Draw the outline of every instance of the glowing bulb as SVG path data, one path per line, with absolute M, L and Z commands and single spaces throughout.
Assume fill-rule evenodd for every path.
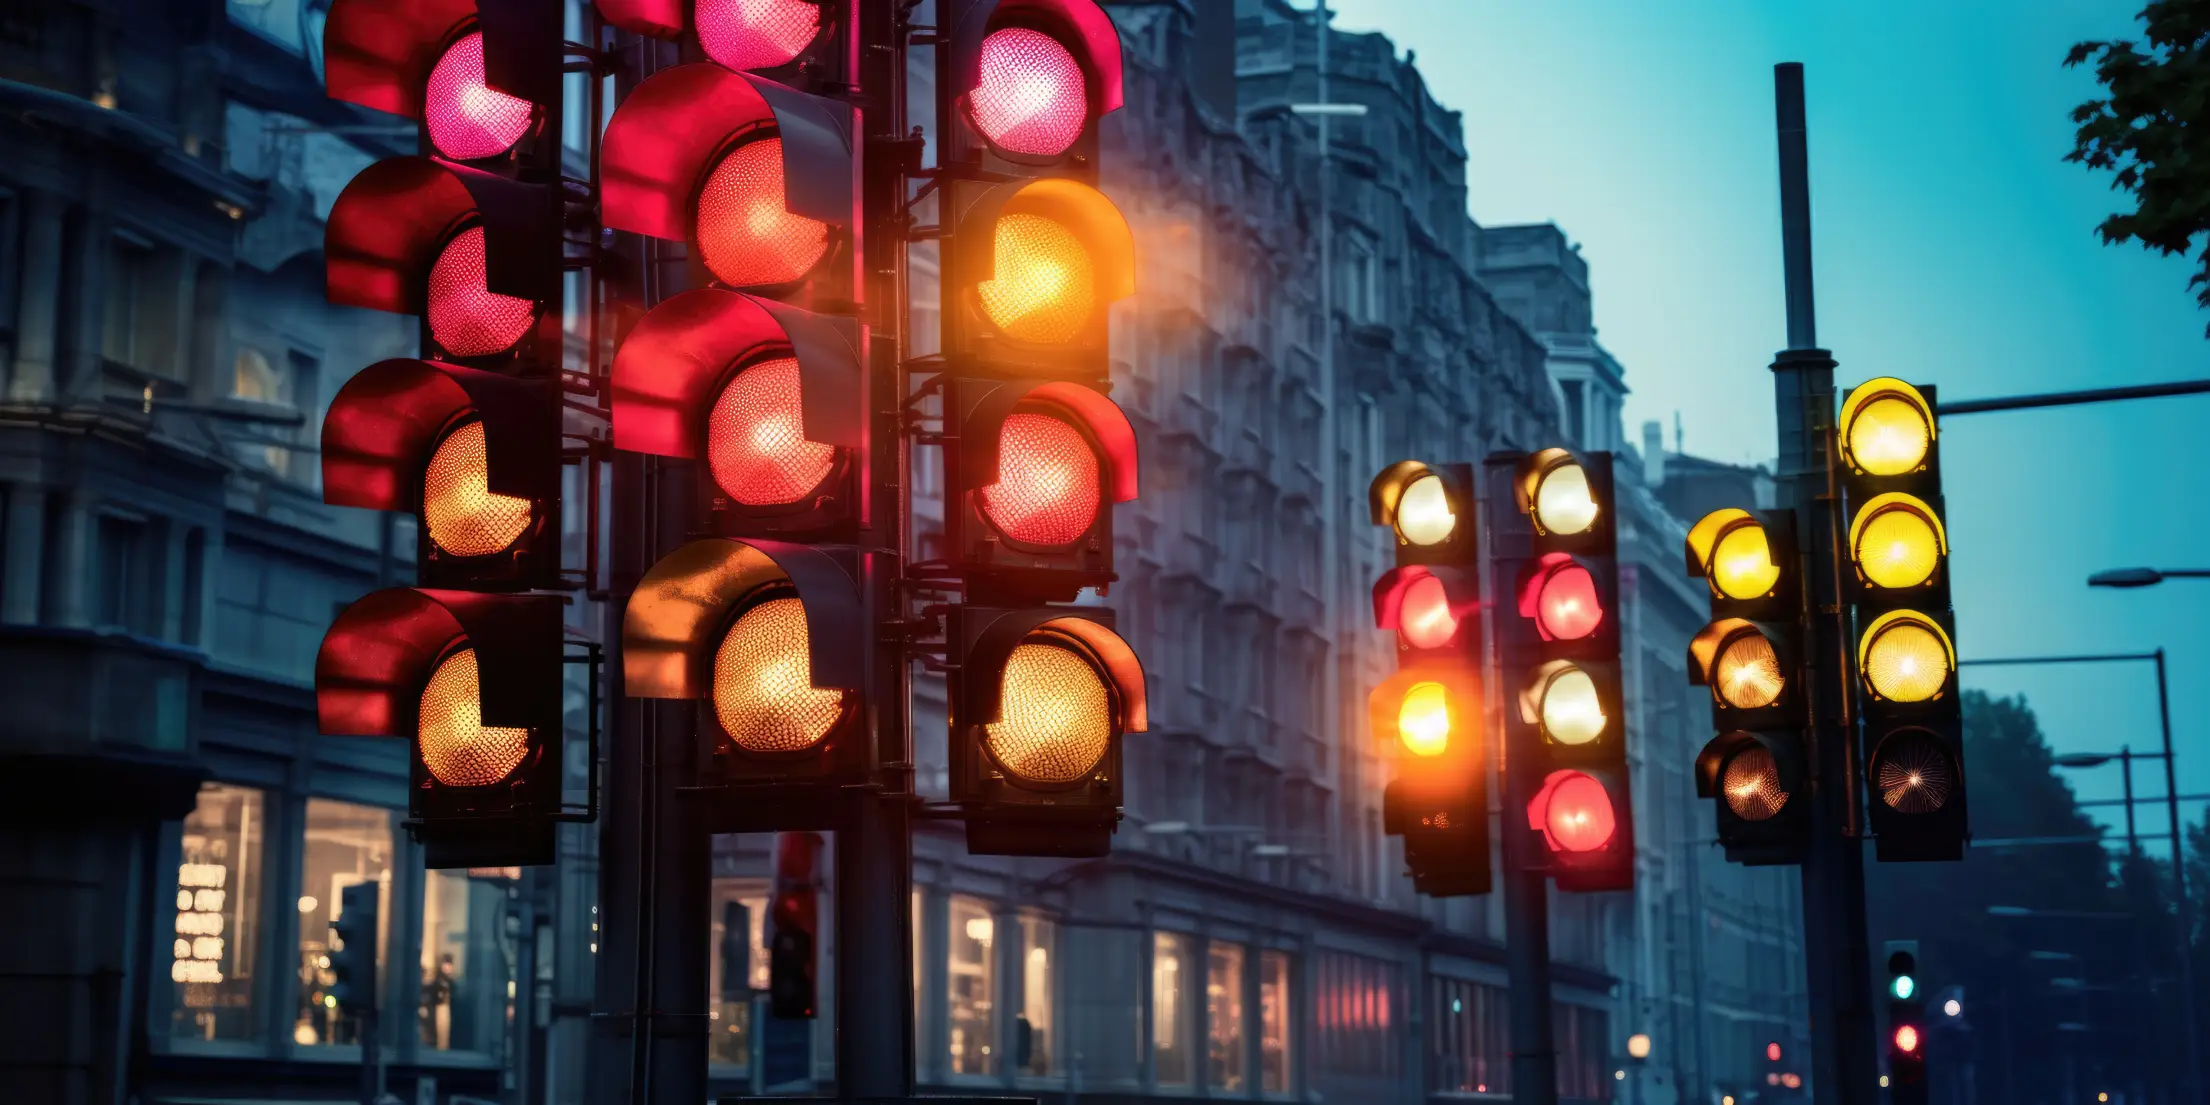
M 1872 400 L 1857 411 L 1846 430 L 1849 453 L 1857 467 L 1873 476 L 1891 476 L 1907 473 L 1919 467 L 1925 460 L 1932 440 L 1932 430 L 1920 407 L 1900 397 L 1886 396 Z
M 1567 463 L 1552 469 L 1542 477 L 1534 496 L 1533 512 L 1536 522 L 1546 533 L 1570 535 L 1586 532 L 1595 522 L 1600 510 L 1589 486 L 1585 470 L 1579 464 Z
M 1919 1033 L 1915 1026 L 1906 1024 L 1897 1028 L 1894 1035 L 1896 1045 L 1899 1050 L 1906 1053 L 1913 1053 L 1918 1050 L 1920 1039 Z
M 1769 539 L 1762 526 L 1753 523 L 1736 526 L 1721 536 L 1713 550 L 1710 578 L 1715 589 L 1724 597 L 1743 600 L 1759 598 L 1770 593 L 1779 580 L 1781 568 L 1773 562 Z
M 1552 677 L 1544 687 L 1541 700 L 1541 717 L 1543 730 L 1551 739 L 1561 744 L 1580 745 L 1596 739 L 1602 732 L 1607 721 L 1594 681 L 1587 672 L 1577 667 L 1569 667 Z
M 1442 754 L 1447 749 L 1451 726 L 1447 691 L 1440 683 L 1424 682 L 1413 685 L 1406 693 L 1400 708 L 1398 722 L 1400 740 L 1407 751 L 1418 756 L 1429 757 Z
M 1414 479 L 1404 490 L 1396 505 L 1396 529 L 1404 541 L 1415 546 L 1433 546 L 1449 539 L 1455 531 L 1456 519 L 1447 489 L 1439 476 L 1427 474 Z
M 1861 664 L 1870 689 L 1883 698 L 1897 702 L 1922 702 L 1935 698 L 1943 691 L 1950 668 L 1949 649 L 1929 624 L 1906 618 L 1878 622 L 1871 628 Z
M 1941 539 L 1929 518 L 1916 505 L 1898 504 L 1883 508 L 1876 504 L 1868 508 L 1877 512 L 1856 526 L 1857 561 L 1863 576 L 1874 586 L 1893 589 L 1915 587 L 1930 582 L 1939 566 L 1942 553 Z
M 1425 576 L 1414 581 L 1405 591 L 1399 607 L 1399 626 L 1406 643 L 1414 648 L 1429 649 L 1447 646 L 1457 636 L 1460 621 L 1450 602 L 1447 590 L 1441 579 L 1434 576 Z

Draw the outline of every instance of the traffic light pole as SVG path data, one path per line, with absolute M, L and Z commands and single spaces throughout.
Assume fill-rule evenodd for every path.
M 1506 944 L 1510 1008 L 1511 1100 L 1529 1105 L 1557 1105 L 1557 1090 L 1548 921 L 1549 876 L 1535 859 L 1536 836 L 1514 812 L 1524 810 L 1533 797 L 1532 781 L 1515 778 L 1525 773 L 1508 767 L 1504 825 L 1508 861 L 1505 872 Z
M 1814 827 L 1802 868 L 1808 995 L 1811 1011 L 1813 1099 L 1820 1105 L 1854 1105 L 1878 1100 L 1874 1021 L 1868 989 L 1872 977 L 1864 903 L 1865 879 L 1854 724 L 1845 669 L 1849 649 L 1842 603 L 1838 528 L 1839 492 L 1834 473 L 1835 360 L 1817 346 L 1813 292 L 1807 146 L 1802 65 L 1784 62 L 1775 69 L 1788 348 L 1772 364 L 1779 431 L 1778 473 L 1781 501 L 1798 519 L 1807 619 L 1805 671 L 1809 693 Z

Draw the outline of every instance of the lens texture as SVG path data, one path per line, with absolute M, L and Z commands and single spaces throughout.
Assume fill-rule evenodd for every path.
M 812 748 L 828 735 L 844 712 L 845 692 L 812 686 L 808 631 L 801 599 L 776 597 L 742 613 L 726 635 L 715 656 L 713 692 L 717 718 L 740 750 L 762 753 L 793 752 Z
M 1568 745 L 1586 744 L 1601 735 L 1607 722 L 1594 680 L 1587 672 L 1577 667 L 1569 667 L 1552 676 L 1545 685 L 1541 695 L 1540 712 L 1543 730 L 1553 741 Z
M 993 230 L 994 277 L 976 285 L 984 315 L 1009 338 L 1035 344 L 1062 344 L 1079 336 L 1091 320 L 1095 301 L 1095 279 L 1091 257 L 1080 239 L 1063 224 L 1043 216 L 1019 213 L 1001 216 Z
M 1608 792 L 1594 777 L 1576 772 L 1557 782 L 1551 790 L 1545 821 L 1546 832 L 1554 846 L 1562 851 L 1576 853 L 1592 851 L 1603 847 L 1610 841 L 1616 830 L 1616 817 Z
M 1073 54 L 1055 38 L 1031 29 L 1014 27 L 991 32 L 981 44 L 979 82 L 968 98 L 975 127 L 999 149 L 1022 155 L 1055 156 L 1067 150 L 1081 134 L 1089 111 L 1083 70 Z
M 1953 786 L 1954 766 L 1948 753 L 1934 737 L 1920 732 L 1909 732 L 1891 738 L 1881 746 L 1873 769 L 1874 783 L 1883 802 L 1897 812 L 1907 814 L 1932 814 L 1944 808 Z
M 1941 692 L 1950 673 L 1948 650 L 1938 636 L 1923 624 L 1910 621 L 1897 621 L 1879 629 L 1865 654 L 1865 676 L 1876 694 L 1891 701 L 1907 703 L 1931 700 Z
M 1397 503 L 1395 521 L 1398 532 L 1406 543 L 1418 546 L 1432 546 L 1448 540 L 1455 529 L 1456 520 L 1445 483 L 1437 476 L 1428 474 L 1417 477 L 1406 486 Z
M 1451 726 L 1448 691 L 1441 683 L 1421 682 L 1413 685 L 1407 690 L 1399 709 L 1398 726 L 1400 740 L 1406 750 L 1416 756 L 1429 757 L 1442 754 L 1448 748 Z
M 1767 706 L 1778 700 L 1785 687 L 1785 677 L 1772 643 L 1761 633 L 1751 631 L 1738 634 L 1727 641 L 1716 661 L 1713 682 L 1722 700 L 1731 706 L 1740 709 L 1752 709 Z
M 1444 647 L 1456 637 L 1459 629 L 1459 618 L 1452 608 L 1447 589 L 1440 578 L 1431 575 L 1418 578 L 1405 589 L 1398 612 L 1398 625 L 1406 643 L 1415 648 L 1428 649 Z
M 1859 410 L 1847 429 L 1849 451 L 1857 467 L 1871 475 L 1890 476 L 1914 471 L 1925 459 L 1932 440 L 1930 428 L 1916 405 L 1899 398 L 1886 397 L 1873 400 Z
M 1075 426 L 1056 416 L 1017 412 L 1005 419 L 999 437 L 999 481 L 980 490 L 983 512 L 992 524 L 1012 539 L 1033 545 L 1051 547 L 1069 545 L 1083 536 L 1097 516 L 1101 500 L 1100 467 L 1096 453 Z
M 1741 600 L 1760 598 L 1770 594 L 1780 577 L 1780 567 L 1774 563 L 1768 536 L 1761 525 L 1743 524 L 1728 530 L 1720 537 L 1713 550 L 1708 571 L 1712 582 L 1723 597 Z
M 693 24 L 703 51 L 714 61 L 727 68 L 742 71 L 774 68 L 790 63 L 814 40 L 820 29 L 821 7 L 806 0 L 696 0 Z
M 1604 614 L 1593 577 L 1586 567 L 1578 563 L 1568 563 L 1552 569 L 1543 581 L 1537 601 L 1538 622 L 1545 634 L 1553 640 L 1577 640 L 1593 634 L 1601 623 Z
M 1890 506 L 1867 521 L 1859 533 L 1856 550 L 1857 561 L 1867 580 L 1875 586 L 1892 589 L 1919 587 L 1929 581 L 1940 564 L 1940 541 L 1931 523 L 1914 510 Z
M 483 38 L 481 32 L 468 34 L 455 42 L 432 68 L 425 90 L 424 119 L 433 147 L 446 158 L 472 160 L 497 156 L 511 149 L 529 129 L 533 108 L 529 102 L 487 87 Z
M 1784 808 L 1791 795 L 1783 789 L 1777 763 L 1769 750 L 1760 745 L 1750 745 L 1729 759 L 1722 774 L 1721 786 L 1729 809 L 1742 820 L 1754 822 L 1769 820 Z
M 821 485 L 832 469 L 837 454 L 834 446 L 805 440 L 801 425 L 801 372 L 796 359 L 786 357 L 757 363 L 737 373 L 725 386 L 708 416 L 708 460 L 717 486 L 738 503 L 750 506 L 784 505 L 799 502 Z
M 493 493 L 488 490 L 486 436 L 482 422 L 465 423 L 448 434 L 435 450 L 423 476 L 422 515 L 432 544 L 449 554 L 466 557 L 486 556 L 506 551 L 526 531 L 532 519 L 532 502 L 524 498 Z
M 990 754 L 1018 781 L 1050 785 L 1072 783 L 1093 773 L 1107 752 L 1112 734 L 1111 700 L 1102 677 L 1092 662 L 1068 649 L 1053 644 L 1025 642 L 1014 647 L 1005 665 L 1001 688 L 1001 720 L 983 727 Z
M 1562 535 L 1582 534 L 1595 524 L 1599 511 L 1588 483 L 1586 472 L 1579 464 L 1566 463 L 1552 469 L 1541 477 L 1536 490 L 1533 507 L 1537 521 L 1546 532 Z
M 509 350 L 526 335 L 537 317 L 537 304 L 533 300 L 489 292 L 487 285 L 486 231 L 479 225 L 456 234 L 447 242 L 433 263 L 427 279 L 427 319 L 433 341 L 453 357 L 487 356 Z
M 827 224 L 787 211 L 783 148 L 779 137 L 749 141 L 730 150 L 715 166 L 702 187 L 697 206 L 698 243 L 705 266 L 723 283 L 738 288 L 786 284 L 802 278 L 823 258 L 828 246 Z
M 444 659 L 433 672 L 421 695 L 418 747 L 426 768 L 436 781 L 447 786 L 465 787 L 490 785 L 506 779 L 525 760 L 529 747 L 527 728 L 486 727 L 481 724 L 479 674 L 476 656 L 472 649 L 461 649 Z

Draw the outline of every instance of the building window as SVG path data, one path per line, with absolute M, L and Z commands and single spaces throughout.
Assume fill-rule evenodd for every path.
M 767 885 L 763 880 L 720 878 L 714 880 L 712 911 L 713 958 L 710 970 L 709 1063 L 748 1067 L 752 1051 L 753 994 L 767 990 L 769 966 L 764 933 L 768 908 Z
M 231 393 L 235 398 L 277 407 L 296 407 L 292 377 L 274 367 L 264 352 L 252 346 L 240 346 L 235 359 Z M 247 445 L 239 446 L 239 458 L 247 463 L 281 476 L 288 472 L 291 451 L 277 444 Z M 251 437 L 277 437 L 286 433 L 282 428 L 271 426 L 251 426 L 243 432 Z
M 176 989 L 171 1029 L 176 1038 L 208 1041 L 250 1039 L 259 1036 L 255 992 L 263 861 L 264 801 L 261 791 L 218 783 L 203 783 L 194 808 L 183 820 L 177 884 L 171 975 Z
M 1209 945 L 1207 988 L 1208 1082 L 1216 1089 L 1238 1090 L 1243 1087 L 1245 1074 L 1243 1012 L 1244 948 L 1234 944 L 1214 942 Z
M 1318 1053 L 1322 1069 L 1334 1074 L 1376 1078 L 1395 1077 L 1399 1059 L 1392 1029 L 1398 1004 L 1398 967 L 1383 961 L 1339 953 L 1326 953 L 1318 961 L 1317 1017 L 1319 1033 Z
M 1435 1060 L 1435 1092 L 1448 1095 L 1510 1093 L 1507 994 L 1502 988 L 1469 981 L 1437 977 L 1434 981 L 1434 1013 L 1430 1051 Z
M 1578 447 L 1589 447 L 1583 436 L 1585 425 L 1584 382 L 1579 380 L 1564 380 L 1560 382 L 1561 398 L 1561 410 L 1566 438 Z
M 1152 1044 L 1155 1082 L 1160 1085 L 1183 1085 L 1192 1081 L 1187 1028 L 1189 1001 L 1185 980 L 1190 974 L 1190 939 L 1177 934 L 1161 932 L 1154 935 L 1153 963 Z
M 101 513 L 97 520 L 97 596 L 98 624 L 101 628 L 155 636 L 156 589 L 146 523 L 139 519 Z
M 1261 1091 L 1268 1093 L 1286 1093 L 1290 1090 L 1292 1013 L 1291 962 L 1288 954 L 1280 951 L 1264 951 L 1260 954 L 1258 983 Z
M 995 1072 L 994 1021 L 994 948 L 995 925 L 989 903 L 977 898 L 955 895 L 949 902 L 947 993 L 951 1071 L 958 1074 L 987 1075 Z
M 418 1016 L 420 1041 L 426 1049 L 494 1052 L 504 1037 L 508 1015 L 508 975 L 500 931 L 504 896 L 498 883 L 470 878 L 466 871 L 428 870 L 424 890 L 420 964 L 422 983 Z
M 125 366 L 138 367 L 143 344 L 140 339 L 140 308 L 151 284 L 150 272 L 153 256 L 150 244 L 118 234 L 111 239 L 107 265 L 102 352 L 105 359 Z
M 332 935 L 330 926 L 337 918 L 343 888 L 366 882 L 379 883 L 378 962 L 388 962 L 392 843 L 391 815 L 386 809 L 311 797 L 306 804 L 301 895 L 298 901 L 300 1004 L 292 1036 L 300 1045 L 359 1044 L 357 1020 L 336 1008 L 330 989 L 335 980 L 329 968 Z
M 1611 1053 L 1607 1013 L 1602 1010 L 1557 1002 L 1552 1009 L 1553 1032 L 1556 1043 L 1558 1089 L 1560 1096 L 1592 1100 L 1610 1100 L 1614 1081 L 1607 1068 Z
M 1023 917 L 1020 922 L 1022 940 L 1020 1003 L 1016 1018 L 1015 1062 L 1019 1073 L 1032 1076 L 1043 1076 L 1052 1073 L 1052 1050 L 1056 1040 L 1054 1034 L 1054 967 L 1057 927 L 1053 920 L 1037 917 Z

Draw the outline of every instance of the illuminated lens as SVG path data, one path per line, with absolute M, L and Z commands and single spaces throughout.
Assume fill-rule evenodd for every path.
M 1449 539 L 1455 529 L 1456 519 L 1447 489 L 1441 478 L 1431 473 L 1414 479 L 1404 490 L 1397 503 L 1395 521 L 1397 531 L 1406 543 L 1419 546 L 1432 546 Z
M 1610 842 L 1615 832 L 1616 823 L 1610 797 L 1601 783 L 1591 776 L 1575 772 L 1560 780 L 1552 787 L 1545 816 L 1545 830 L 1554 847 L 1562 851 L 1578 853 L 1600 849 Z
M 1738 709 L 1753 709 L 1770 705 L 1779 698 L 1787 683 L 1773 646 L 1761 633 L 1751 631 L 1738 634 L 1727 641 L 1716 661 L 1712 681 L 1721 699 L 1728 705 Z
M 808 629 L 802 599 L 778 598 L 757 605 L 740 616 L 724 638 L 715 656 L 713 690 L 716 717 L 740 750 L 764 753 L 803 751 L 821 742 L 831 731 L 845 710 L 845 692 L 812 686 Z
M 1071 52 L 1054 38 L 1026 28 L 1005 28 L 989 34 L 982 43 L 979 65 L 979 81 L 968 98 L 974 124 L 994 145 L 1012 153 L 1035 156 L 1056 156 L 1072 146 L 1086 125 L 1088 110 L 1083 70 Z
M 423 476 L 422 517 L 432 543 L 448 554 L 465 557 L 487 556 L 505 551 L 526 531 L 533 517 L 531 500 L 489 492 L 487 482 L 488 473 L 485 429 L 479 420 L 455 428 L 436 448 Z
M 982 509 L 990 522 L 1011 539 L 1038 546 L 1064 546 L 1081 539 L 1096 518 L 1100 503 L 1100 467 L 1096 453 L 1075 426 L 1059 418 L 1033 413 L 1015 413 L 1005 420 L 1000 433 L 999 480 L 981 490 Z
M 994 277 L 976 285 L 985 316 L 1009 338 L 1036 344 L 1060 344 L 1078 337 L 1091 320 L 1095 298 L 1095 278 L 1090 255 L 1080 239 L 1058 221 L 1032 214 L 1008 214 L 998 220 L 994 229 Z
M 1915 978 L 1908 974 L 1901 974 L 1894 977 L 1891 983 L 1891 992 L 1897 1000 L 1910 1000 L 1916 991 Z
M 1875 693 L 1887 700 L 1907 703 L 1931 700 L 1941 692 L 1950 673 L 1949 653 L 1941 639 L 1927 626 L 1913 621 L 1899 621 L 1878 629 L 1865 655 L 1865 676 Z
M 1914 1026 L 1906 1024 L 1896 1028 L 1894 1038 L 1897 1049 L 1907 1053 L 1913 1053 L 1918 1050 L 1920 1042 L 1920 1033 Z
M 1861 529 L 1855 551 L 1858 565 L 1870 583 L 1881 588 L 1908 588 L 1923 585 L 1932 578 L 1940 562 L 1940 541 L 1930 522 L 1913 510 L 1889 507 L 1869 519 Z
M 1868 474 L 1879 476 L 1899 475 L 1917 469 L 1926 458 L 1931 441 L 1931 430 L 1918 406 L 1900 398 L 1886 397 L 1873 400 L 1858 411 L 1847 430 L 1849 452 L 1856 466 Z
M 989 753 L 1017 780 L 1050 785 L 1073 783 L 1092 774 L 1107 754 L 1113 730 L 1112 705 L 1106 686 L 1094 664 L 1069 649 L 1052 644 L 1021 643 L 1009 655 L 1001 681 L 1000 720 L 984 726 Z
M 1568 745 L 1583 745 L 1601 735 L 1607 722 L 1594 680 L 1588 673 L 1576 666 L 1559 672 L 1546 683 L 1542 692 L 1540 711 L 1543 730 L 1553 741 Z
M 1729 759 L 1722 775 L 1721 786 L 1729 809 L 1742 820 L 1753 822 L 1768 820 L 1784 808 L 1791 795 L 1783 789 L 1777 763 L 1769 750 L 1753 744 Z
M 425 89 L 424 120 L 433 146 L 445 157 L 461 160 L 495 157 L 509 150 L 528 132 L 534 108 L 529 102 L 487 87 L 482 33 L 471 33 L 456 41 L 433 66 Z
M 818 35 L 821 7 L 810 0 L 697 0 L 692 23 L 704 52 L 723 67 L 741 71 L 774 68 L 790 63 Z
M 1780 576 L 1780 567 L 1774 563 L 1768 537 L 1761 525 L 1744 524 L 1726 531 L 1719 539 L 1712 553 L 1708 574 L 1715 588 L 1724 597 L 1743 600 L 1760 598 L 1771 593 Z
M 1537 604 L 1539 625 L 1546 637 L 1553 640 L 1578 640 L 1593 634 L 1601 623 L 1604 615 L 1593 576 L 1585 567 L 1577 563 L 1567 563 L 1551 571 L 1542 582 Z
M 472 649 L 460 649 L 440 662 L 422 691 L 419 718 L 419 750 L 425 766 L 435 781 L 448 786 L 487 786 L 504 780 L 525 760 L 529 747 L 527 728 L 484 727 L 481 723 L 478 663 Z
M 1536 490 L 1533 509 L 1537 523 L 1547 533 L 1562 535 L 1585 533 L 1595 522 L 1600 510 L 1589 487 L 1585 470 L 1580 465 L 1568 463 L 1552 469 L 1541 478 Z
M 1413 648 L 1429 649 L 1445 647 L 1457 636 L 1460 621 L 1452 608 L 1446 588 L 1441 579 L 1430 575 L 1419 578 L 1407 587 L 1401 600 L 1398 615 L 1398 623 L 1405 642 Z
M 1953 767 L 1949 756 L 1936 739 L 1922 732 L 1909 732 L 1889 739 L 1881 745 L 1873 771 L 1873 782 L 1885 804 L 1896 812 L 1906 814 L 1931 814 L 1943 809 L 1953 784 Z
M 1416 683 L 1408 689 L 1400 706 L 1398 721 L 1399 738 L 1405 749 L 1414 755 L 1430 757 L 1442 754 L 1448 747 L 1451 725 L 1448 692 L 1442 684 L 1433 682 Z
M 779 137 L 748 142 L 731 150 L 714 167 L 701 190 L 697 206 L 697 241 L 705 265 L 720 282 L 739 288 L 786 284 L 804 277 L 822 258 L 828 247 L 827 224 L 790 213 L 786 207 L 783 149 Z
M 447 242 L 430 269 L 427 284 L 427 319 L 433 341 L 448 353 L 458 357 L 488 356 L 511 348 L 526 335 L 537 317 L 537 305 L 533 300 L 489 292 L 487 285 L 486 232 L 480 225 L 462 231 Z
M 785 357 L 758 363 L 737 373 L 724 388 L 708 416 L 708 460 L 716 484 L 736 502 L 750 506 L 784 505 L 801 501 L 828 477 L 837 454 L 834 446 L 806 440 L 802 433 L 800 369 L 797 360 Z

